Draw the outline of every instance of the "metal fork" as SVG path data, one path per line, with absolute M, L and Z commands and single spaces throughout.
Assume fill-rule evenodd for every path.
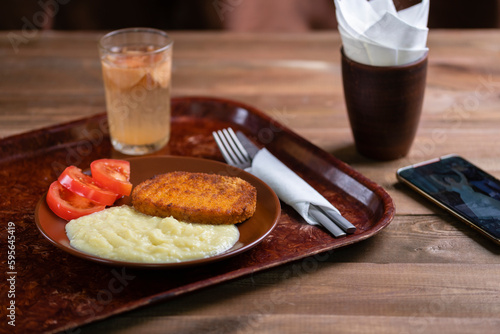
M 244 147 L 242 145 L 234 132 L 231 127 L 223 130 L 214 131 L 212 134 L 226 162 L 230 165 L 243 169 L 247 168 L 251 166 L 251 158 Z

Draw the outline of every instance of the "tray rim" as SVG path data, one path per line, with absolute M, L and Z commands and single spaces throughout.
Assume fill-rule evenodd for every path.
M 394 202 L 390 195 L 386 192 L 384 188 L 351 167 L 346 163 L 305 139 L 286 126 L 281 124 L 259 109 L 246 103 L 227 98 L 212 96 L 197 95 L 193 96 L 186 95 L 172 97 L 172 111 L 175 104 L 199 102 L 201 103 L 206 102 L 230 104 L 247 110 L 252 114 L 266 121 L 276 124 L 296 141 L 302 145 L 314 148 L 321 158 L 333 164 L 343 172 L 359 182 L 376 194 L 383 204 L 384 211 L 378 222 L 365 232 L 359 234 L 351 235 L 347 242 L 333 247 L 328 247 L 323 250 L 324 251 L 350 245 L 369 238 L 376 234 L 386 227 L 393 220 L 396 210 Z M 106 111 L 73 120 L 35 129 L 3 138 L 0 138 L 0 149 L 4 143 L 15 140 L 24 139 L 48 131 L 55 132 L 81 124 L 88 122 L 103 120 L 107 122 Z M 15 154 L 17 155 L 4 157 L 0 156 L 0 163 L 16 159 L 20 154 Z M 52 148 L 63 147 L 69 143 L 64 143 Z

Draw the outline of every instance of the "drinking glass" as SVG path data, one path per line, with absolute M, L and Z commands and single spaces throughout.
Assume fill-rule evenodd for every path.
M 105 91 L 107 112 L 111 141 L 114 148 L 119 152 L 130 155 L 141 155 L 151 153 L 160 149 L 168 143 L 170 136 L 170 117 L 171 71 L 173 40 L 163 31 L 150 28 L 128 28 L 111 32 L 102 37 L 99 43 L 99 47 Z

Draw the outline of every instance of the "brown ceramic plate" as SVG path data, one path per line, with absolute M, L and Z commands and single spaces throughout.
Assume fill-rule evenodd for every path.
M 200 172 L 234 176 L 238 176 L 255 186 L 257 190 L 257 205 L 255 213 L 249 220 L 237 225 L 240 235 L 238 242 L 230 249 L 223 253 L 211 257 L 195 260 L 176 263 L 142 263 L 119 261 L 94 256 L 71 247 L 65 231 L 66 220 L 61 219 L 52 212 L 46 203 L 45 194 L 39 201 L 35 210 L 35 218 L 36 224 L 43 236 L 56 246 L 65 251 L 81 258 L 100 263 L 105 264 L 138 268 L 174 268 L 197 265 L 220 260 L 245 252 L 258 244 L 273 230 L 279 219 L 281 210 L 279 200 L 274 192 L 262 181 L 249 173 L 216 161 L 198 158 L 175 156 L 157 156 L 155 157 L 142 157 L 129 159 L 131 164 L 131 183 L 136 185 L 145 180 L 158 174 L 175 171 Z M 129 204 L 128 199 L 124 199 L 120 204 Z

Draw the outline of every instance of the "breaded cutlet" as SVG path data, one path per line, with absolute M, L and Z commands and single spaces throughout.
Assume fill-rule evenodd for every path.
M 241 178 L 202 173 L 178 172 L 172 172 L 158 175 L 141 183 L 135 187 L 132 193 L 132 202 L 135 209 L 145 214 L 163 217 L 173 217 L 182 221 L 204 224 L 237 224 L 251 217 L 254 213 L 256 208 L 257 192 L 255 187 Z

